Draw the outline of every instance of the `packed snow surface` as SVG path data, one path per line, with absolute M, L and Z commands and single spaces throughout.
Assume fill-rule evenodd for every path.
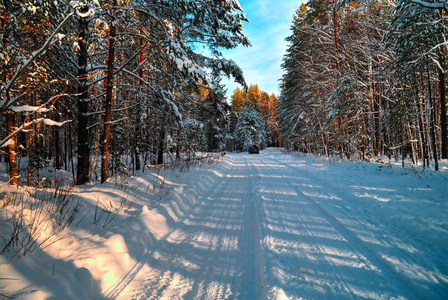
M 49 247 L 8 262 L 10 254 L 1 257 L 0 293 L 16 299 L 355 299 L 446 299 L 448 295 L 448 202 L 447 162 L 443 162 L 441 171 L 435 172 L 409 166 L 402 169 L 398 162 L 375 163 L 355 162 L 311 156 L 300 156 L 269 148 L 258 155 L 231 153 L 214 164 L 191 169 L 187 174 L 169 170 L 157 172 L 148 170 L 128 182 L 124 192 L 115 181 L 76 188 L 90 212 L 78 225 L 69 227 L 70 237 Z M 131 208 L 121 211 L 112 222 L 93 224 L 95 204 L 102 201 L 111 207 L 118 207 L 124 198 L 135 201 Z

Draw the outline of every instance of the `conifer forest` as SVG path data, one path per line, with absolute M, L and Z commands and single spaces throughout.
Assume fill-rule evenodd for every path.
M 19 1 L 2 0 L 1 55 L 1 135 L 2 155 L 9 161 L 10 185 L 24 184 L 33 185 L 39 181 L 38 172 L 41 167 L 72 170 L 74 182 L 80 185 L 100 177 L 103 183 L 113 174 L 128 174 L 130 170 L 140 170 L 145 164 L 163 164 L 164 154 L 198 150 L 210 151 L 225 147 L 229 106 L 225 100 L 225 92 L 220 82 L 220 75 L 230 76 L 245 87 L 245 82 L 241 70 L 233 61 L 225 59 L 219 51 L 239 46 L 251 46 L 242 31 L 242 22 L 247 21 L 238 1 L 66 1 L 62 0 L 48 1 L 33 0 Z M 29 157 L 29 166 L 25 174 L 17 168 L 17 157 Z M 93 173 L 97 158 L 101 158 L 101 175 Z
M 414 164 L 428 165 L 432 160 L 437 171 L 439 157 L 448 158 L 446 97 L 447 47 L 447 3 L 443 1 L 398 0 L 394 1 L 311 1 L 300 6 L 295 15 L 288 40 L 290 44 L 283 62 L 284 75 L 281 81 L 282 94 L 279 98 L 279 115 L 280 129 L 285 145 L 304 151 L 327 155 L 338 155 L 348 158 L 356 156 L 360 159 L 367 160 L 380 156 L 410 157 Z
M 200 151 L 245 151 L 250 145 L 279 146 L 321 155 L 370 160 L 382 156 L 412 159 L 413 163 L 428 166 L 431 161 L 438 170 L 438 160 L 448 158 L 446 97 L 447 57 L 447 3 L 442 1 L 400 0 L 315 0 L 302 3 L 295 13 L 282 66 L 283 76 L 279 80 L 281 94 L 275 96 L 260 90 L 256 84 L 247 85 L 242 71 L 234 61 L 224 57 L 223 50 L 252 46 L 243 31 L 243 23 L 249 22 L 239 1 L 135 0 L 50 1 L 32 0 L 2 0 L 0 38 L 0 115 L 0 158 L 9 164 L 9 184 L 36 186 L 41 180 L 39 169 L 71 170 L 74 184 L 80 185 L 96 180 L 104 182 L 113 175 L 128 174 L 150 165 L 163 164 L 167 156 L 174 159 Z M 232 77 L 240 85 L 227 100 L 227 91 L 221 81 L 222 76 Z M 18 161 L 25 158 L 28 166 L 19 168 Z M 100 174 L 94 171 L 100 164 Z
M 270 299 L 448 299 L 448 139 L 447 110 L 448 46 L 448 0 L 0 0 L 0 298 L 21 300 L 80 299 Z

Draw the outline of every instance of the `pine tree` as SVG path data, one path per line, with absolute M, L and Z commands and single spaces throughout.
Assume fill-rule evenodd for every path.
M 31 163 L 32 145 L 30 139 L 24 137 L 23 131 L 36 129 L 35 124 L 62 125 L 52 121 L 47 114 L 58 99 L 60 91 L 55 91 L 53 87 L 55 83 L 51 81 L 48 61 L 43 54 L 50 49 L 64 37 L 59 33 L 61 29 L 70 20 L 72 13 L 65 16 L 61 14 L 61 8 L 53 3 L 41 3 L 31 0 L 19 2 L 4 1 L 0 4 L 1 18 L 1 44 L 0 57 L 1 69 L 0 73 L 1 87 L 0 114 L 5 115 L 5 122 L 6 132 L 2 132 L 2 140 L 0 140 L 0 147 L 7 145 L 10 168 L 10 183 L 16 185 L 20 176 L 16 162 L 17 147 L 28 148 L 28 157 Z M 28 182 L 30 183 L 30 172 Z
M 269 127 L 266 119 L 257 108 L 252 105 L 247 105 L 241 110 L 234 134 L 234 138 L 238 149 L 243 150 L 247 150 L 250 146 L 254 145 L 258 145 L 261 149 L 265 148 L 270 137 L 270 132 Z
M 1 62 L 2 96 L 0 104 L 0 113 L 10 117 L 1 120 L 1 126 L 10 128 L 1 134 L 1 144 L 10 146 L 12 183 L 17 184 L 18 173 L 15 163 L 17 143 L 24 144 L 30 159 L 29 182 L 36 162 L 31 157 L 37 158 L 40 150 L 31 133 L 26 135 L 20 133 L 23 129 L 32 128 L 41 132 L 45 143 L 49 143 L 51 149 L 42 148 L 46 157 L 53 158 L 58 168 L 62 157 L 66 168 L 73 168 L 77 164 L 73 182 L 80 184 L 88 182 L 95 173 L 96 158 L 99 152 L 102 158 L 101 176 L 103 183 L 109 177 L 108 170 L 127 172 L 121 161 L 126 153 L 132 156 L 134 170 L 140 169 L 141 154 L 151 161 L 156 154 L 160 163 L 174 136 L 182 138 L 183 122 L 202 105 L 185 99 L 193 99 L 199 86 L 209 86 L 209 77 L 231 76 L 245 88 L 245 82 L 241 69 L 232 61 L 224 58 L 219 50 L 251 45 L 242 30 L 242 22 L 247 21 L 244 12 L 237 1 L 209 1 L 195 2 L 179 0 L 170 2 L 104 1 L 82 2 L 25 0 L 21 2 L 2 2 Z M 223 103 L 218 86 L 214 86 L 212 79 L 207 109 L 215 115 L 215 122 L 209 122 L 208 143 L 210 149 L 222 146 L 227 124 L 228 107 Z M 60 131 L 50 130 L 47 124 L 62 125 L 68 121 L 74 122 Z M 23 119 L 25 105 L 42 108 Z M 50 116 L 59 122 L 48 121 Z M 114 158 L 109 161 L 110 152 Z M 41 99 L 51 99 L 46 103 Z
M 446 37 L 447 29 L 442 18 L 443 10 L 437 10 L 407 1 L 399 1 L 394 11 L 394 18 L 389 27 L 387 38 L 389 48 L 393 47 L 396 57 L 393 68 L 397 79 L 394 84 L 399 88 L 403 89 L 404 93 L 394 93 L 394 100 L 406 107 L 405 114 L 409 111 L 417 111 L 426 115 L 423 117 L 407 119 L 407 123 L 414 124 L 420 129 L 418 136 L 423 149 L 421 149 L 423 163 L 429 154 L 434 159 L 436 168 L 438 168 L 438 148 L 442 147 L 442 156 L 446 154 L 447 149 L 446 132 L 446 101 L 444 67 L 446 63 L 445 59 L 446 46 L 443 42 Z M 436 112 L 436 97 L 439 101 L 439 114 L 444 111 L 443 116 L 437 117 Z M 424 95 L 424 100 L 416 95 L 420 93 Z M 442 128 L 440 133 L 436 133 L 436 127 Z M 411 140 L 411 133 L 406 139 Z M 437 90 L 435 80 L 439 86 Z M 430 145 L 424 141 L 431 141 Z M 406 99 L 415 99 L 412 102 Z M 398 98 L 404 96 L 404 99 Z M 437 121 L 440 120 L 440 126 Z

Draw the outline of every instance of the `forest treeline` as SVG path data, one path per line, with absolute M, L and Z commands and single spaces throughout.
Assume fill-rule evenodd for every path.
M 432 159 L 437 170 L 439 158 L 448 158 L 446 101 L 447 53 L 447 1 L 380 0 L 376 1 L 359 0 L 327 1 L 314 0 L 301 5 L 296 12 L 291 28 L 292 32 L 287 39 L 289 46 L 282 65 L 284 72 L 281 82 L 281 94 L 279 98 L 279 113 L 280 131 L 285 145 L 303 151 L 331 155 L 340 155 L 347 158 L 356 157 L 365 160 L 384 155 L 412 158 L 414 164 L 421 162 L 427 167 Z
M 39 184 L 39 171 L 43 168 L 72 170 L 74 184 L 83 184 L 92 180 L 97 161 L 101 159 L 101 182 L 105 181 L 112 175 L 141 169 L 144 164 L 162 164 L 164 157 L 194 150 L 214 151 L 225 146 L 231 108 L 226 101 L 225 89 L 220 82 L 222 76 L 229 76 L 244 87 L 246 86 L 242 71 L 234 62 L 223 57 L 221 49 L 232 49 L 239 45 L 250 46 L 250 42 L 242 32 L 243 22 L 248 21 L 238 1 L 199 1 L 169 0 L 139 1 L 133 0 L 51 1 L 29 0 L 18 1 L 2 0 L 0 6 L 1 19 L 0 38 L 0 76 L 1 88 L 0 111 L 0 141 L 1 157 L 9 163 L 9 185 L 23 184 L 34 185 Z M 28 161 L 26 170 L 18 169 L 17 160 Z
M 232 109 L 230 117 L 230 131 L 232 135 L 233 148 L 237 150 L 246 150 L 251 146 L 255 144 L 263 149 L 268 146 L 277 147 L 281 147 L 281 139 L 278 126 L 277 99 L 276 95 L 273 93 L 270 95 L 264 91 L 260 90 L 257 84 L 251 84 L 247 90 L 237 87 L 231 96 L 231 105 Z

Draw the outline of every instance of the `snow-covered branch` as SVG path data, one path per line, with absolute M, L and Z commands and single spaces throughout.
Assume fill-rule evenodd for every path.
M 30 122 L 25 122 L 21 127 L 17 128 L 10 134 L 2 140 L 0 142 L 0 148 L 8 146 L 12 138 L 24 130 L 38 123 L 42 123 L 49 126 L 57 126 L 59 127 L 64 125 L 68 123 L 73 121 L 69 120 L 62 122 L 57 122 L 47 118 L 40 118 L 33 120 Z
M 418 62 L 418 61 L 424 57 L 425 57 L 430 54 L 435 50 L 438 48 L 443 47 L 444 47 L 448 46 L 448 42 L 443 42 L 433 47 L 429 50 L 426 52 L 422 54 L 416 59 L 412 61 L 408 62 L 411 64 L 414 64 Z M 446 71 L 441 67 L 439 63 L 438 62 L 435 64 L 444 72 Z M 434 63 L 435 62 L 436 62 L 434 59 L 432 59 Z
M 0 111 L 0 115 L 10 106 L 15 103 L 9 99 L 9 92 L 13 84 L 28 67 L 37 57 L 45 52 L 49 46 L 56 42 L 62 38 L 57 34 L 62 28 L 71 18 L 74 14 L 74 12 L 70 12 L 65 18 L 58 26 L 50 36 L 45 42 L 42 47 L 32 53 L 31 57 L 23 60 L 22 64 L 19 65 L 16 71 L 11 80 L 7 82 L 4 88 L 5 90 L 5 98 L 1 104 Z
M 448 11 L 448 3 L 447 1 L 437 2 L 436 3 L 419 0 L 411 0 L 411 2 L 422 6 L 427 8 L 436 9 L 444 9 L 444 10 Z

